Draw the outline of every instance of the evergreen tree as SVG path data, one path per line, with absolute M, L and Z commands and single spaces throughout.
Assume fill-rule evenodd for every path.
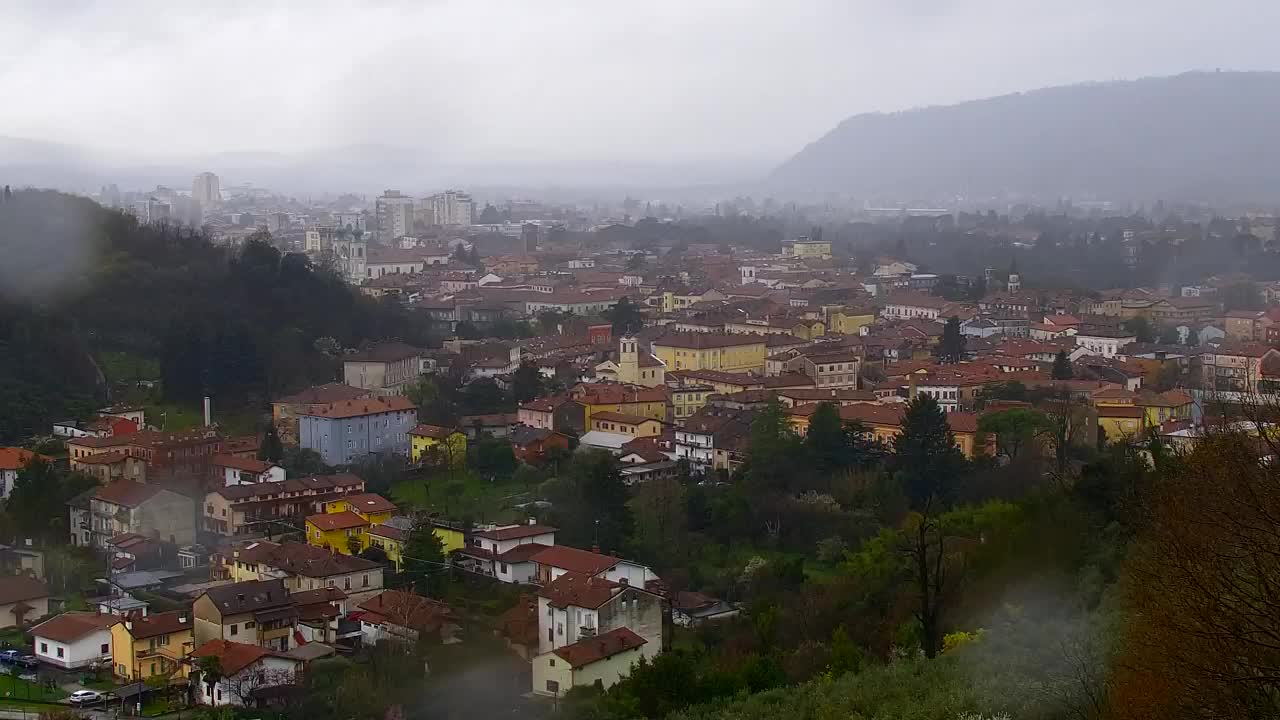
M 757 413 L 751 425 L 747 456 L 743 469 L 743 475 L 747 489 L 758 496 L 787 491 L 798 471 L 796 463 L 800 442 L 787 419 L 779 402 L 776 397 Z
M 275 463 L 280 463 L 284 456 L 284 449 L 276 428 L 273 423 L 268 423 L 264 431 L 258 454 L 258 459 Z
M 599 545 L 606 552 L 620 550 L 632 535 L 632 517 L 628 502 L 631 494 L 623 483 L 614 458 L 605 451 L 577 452 L 558 478 L 548 489 L 548 499 L 553 503 L 555 524 L 565 539 L 564 543 L 580 547 Z
M 935 355 L 942 363 L 956 363 L 963 359 L 966 345 L 966 339 L 962 333 L 958 317 L 953 316 L 947 320 L 940 340 L 935 350 Z
M 829 479 L 832 474 L 848 466 L 851 462 L 851 450 L 836 406 L 832 403 L 824 402 L 819 404 L 810 417 L 807 431 L 803 443 L 810 466 L 821 478 Z
M 612 323 L 612 332 L 615 337 L 620 337 L 637 332 L 643 328 L 643 319 L 640 308 L 631 301 L 629 297 L 625 296 L 618 301 L 614 307 L 602 314 Z
M 543 379 L 536 363 L 527 360 L 522 362 L 513 375 L 511 388 L 514 401 L 518 404 L 526 403 L 540 396 L 543 391 Z
M 955 443 L 955 439 L 945 415 L 934 398 L 921 392 L 909 403 L 902 421 L 902 431 L 895 439 L 893 445 L 894 453 L 893 466 L 914 510 L 949 506 L 954 498 L 956 483 L 965 466 L 965 459 Z
M 405 579 L 412 583 L 414 592 L 439 598 L 447 587 L 449 576 L 444 566 L 445 556 L 443 544 L 430 522 L 420 521 L 413 526 L 404 549 L 404 561 L 402 573 Z
M 1073 376 L 1073 370 L 1070 362 L 1064 350 L 1059 350 L 1053 363 L 1051 375 L 1054 380 L 1070 380 Z

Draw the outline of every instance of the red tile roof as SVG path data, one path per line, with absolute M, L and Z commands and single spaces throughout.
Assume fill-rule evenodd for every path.
M 622 584 L 581 572 L 566 572 L 539 590 L 537 595 L 547 599 L 550 605 L 557 608 L 563 608 L 571 606 L 594 609 L 603 605 L 624 588 Z
M 344 401 L 327 405 L 301 414 L 305 415 L 339 419 L 365 416 L 384 413 L 416 410 L 417 406 L 408 398 L 400 396 L 390 396 L 383 398 L 374 398 Z
M 275 465 L 272 463 L 260 460 L 240 457 L 231 455 L 221 454 L 213 456 L 211 463 L 215 466 L 225 468 L 230 468 L 241 471 L 257 474 L 261 474 L 266 472 Z
M 410 431 L 409 435 L 415 436 L 428 437 L 438 439 L 445 439 L 453 434 L 462 432 L 459 429 L 427 424 L 419 424 Z
M 345 496 L 339 500 L 346 502 L 355 510 L 368 513 L 377 513 L 394 512 L 397 508 L 395 504 L 380 495 L 373 493 L 363 493 Z
M 35 458 L 40 458 L 50 463 L 51 459 L 24 449 L 11 447 L 0 447 L 0 470 L 18 470 L 24 467 Z
M 216 657 L 220 658 L 220 668 L 224 676 L 232 676 L 267 656 L 284 657 L 279 654 L 258 646 L 217 639 L 209 641 L 192 651 L 191 658 Z
M 18 602 L 48 597 L 49 593 L 47 588 L 41 581 L 22 575 L 0 578 L 0 605 L 6 605 Z
M 531 559 L 540 564 L 558 568 L 573 572 L 578 572 L 593 575 L 604 571 L 618 564 L 620 559 L 598 553 L 566 546 L 553 546 L 534 555 Z
M 118 621 L 119 617 L 113 615 L 91 612 L 65 612 L 33 627 L 30 632 L 33 636 L 70 644 L 94 632 L 108 629 Z
M 130 620 L 120 617 L 114 618 L 118 622 L 127 622 L 132 626 L 129 631 L 135 640 L 143 639 L 192 629 L 192 612 L 190 608 L 169 612 L 151 614 Z
M 567 662 L 574 668 L 579 668 L 642 646 L 648 642 L 629 628 L 622 627 L 600 635 L 584 639 L 576 643 L 559 648 L 552 652 Z
M 336 513 L 327 513 L 308 516 L 306 521 L 324 532 L 367 526 L 368 522 L 355 513 L 347 511 Z
M 397 590 L 386 590 L 378 595 L 365 601 L 359 605 L 360 609 L 366 611 L 365 619 L 374 622 L 384 622 L 416 630 L 429 632 L 438 629 L 448 620 L 452 618 L 452 612 L 448 605 L 415 594 Z
M 138 507 L 161 492 L 164 489 L 156 485 L 148 485 L 125 479 L 118 479 L 105 486 L 99 487 L 94 496 L 98 500 L 126 507 Z
M 502 527 L 491 530 L 474 531 L 470 534 L 474 537 L 496 541 L 501 541 L 517 539 L 556 532 L 557 528 L 549 525 L 533 524 L 523 524 L 506 527 Z

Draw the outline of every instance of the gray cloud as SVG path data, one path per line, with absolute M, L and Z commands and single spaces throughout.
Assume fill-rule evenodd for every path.
M 653 0 L 451 0 L 365 4 L 309 1 L 204 3 L 17 0 L 0 7 L 0 134 L 82 144 L 156 158 L 222 151 L 303 151 L 369 143 L 415 149 L 425 157 L 449 166 L 597 162 L 690 163 L 703 159 L 761 165 L 779 161 L 853 113 L 945 103 L 1055 84 L 1174 73 L 1195 68 L 1280 69 L 1272 28 L 1280 18 L 1280 3 L 1257 0 L 1078 0 L 1066 4 L 1016 0 Z

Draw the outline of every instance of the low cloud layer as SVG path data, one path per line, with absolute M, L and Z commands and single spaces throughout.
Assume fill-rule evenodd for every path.
M 611 2 L 607 0 L 473 0 L 358 4 L 317 2 L 227 2 L 203 3 L 19 0 L 0 9 L 0 134 L 107 148 L 155 158 L 230 151 L 303 152 L 364 143 L 409 148 L 432 160 L 451 164 L 622 162 L 684 163 L 701 159 L 766 164 L 783 159 L 853 113 L 944 103 L 1055 84 L 1175 73 L 1195 68 L 1280 69 L 1273 29 L 1280 20 L 1280 4 L 1253 0 L 1084 0 L 1059 4 L 996 0 L 805 0 L 790 3 L 738 0 Z

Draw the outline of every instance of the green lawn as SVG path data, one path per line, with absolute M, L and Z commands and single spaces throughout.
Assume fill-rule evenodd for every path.
M 435 472 L 425 476 L 402 481 L 391 487 L 392 500 L 402 506 L 437 512 L 451 519 L 469 518 L 475 522 L 517 522 L 525 515 L 513 505 L 528 500 L 528 489 L 517 483 L 501 479 L 490 481 L 467 469 Z
M 10 675 L 0 675 L 0 699 L 19 701 L 35 701 L 54 702 L 64 698 L 68 695 L 59 688 L 50 688 L 26 681 Z

